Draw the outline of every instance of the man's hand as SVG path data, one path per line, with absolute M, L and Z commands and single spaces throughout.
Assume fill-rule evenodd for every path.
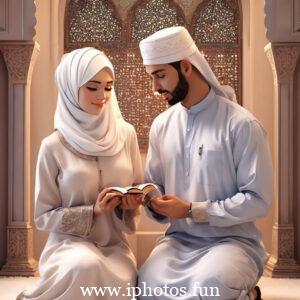
M 95 216 L 99 215 L 103 212 L 112 212 L 121 202 L 121 198 L 114 193 L 110 192 L 112 190 L 109 188 L 105 188 L 99 194 L 97 198 L 96 202 L 94 206 L 94 214 Z
M 127 194 L 123 196 L 121 201 L 122 201 L 121 205 L 120 207 L 125 210 L 134 210 L 138 208 L 142 203 L 144 196 L 143 194 Z
M 163 195 L 165 196 L 155 198 L 151 200 L 150 205 L 150 206 L 155 212 L 170 218 L 185 218 L 189 215 L 188 214 L 190 208 L 191 202 L 181 199 L 173 195 Z

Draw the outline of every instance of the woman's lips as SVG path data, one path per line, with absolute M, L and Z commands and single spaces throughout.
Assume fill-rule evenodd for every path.
M 97 103 L 92 103 L 95 105 L 100 107 L 104 105 L 106 102 L 106 100 L 102 100 L 101 102 Z

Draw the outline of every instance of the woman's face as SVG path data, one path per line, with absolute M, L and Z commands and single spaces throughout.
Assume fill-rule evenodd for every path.
M 86 112 L 93 115 L 99 115 L 105 103 L 110 100 L 112 90 L 113 86 L 113 78 L 110 72 L 106 69 L 102 69 L 92 78 L 79 89 L 79 104 L 82 109 Z

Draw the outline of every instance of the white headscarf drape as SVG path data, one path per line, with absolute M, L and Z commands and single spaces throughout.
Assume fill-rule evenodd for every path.
M 89 47 L 87 48 L 78 49 L 64 55 L 56 70 L 56 80 L 58 88 L 58 100 L 54 120 L 54 127 L 61 132 L 68 143 L 79 152 L 86 155 L 101 156 L 113 156 L 123 148 L 126 137 L 122 128 L 126 122 L 123 119 L 119 108 L 114 90 L 109 101 L 104 105 L 99 115 L 92 115 L 82 110 L 79 104 L 79 88 L 104 68 L 108 68 L 114 77 L 114 71 L 111 63 L 104 53 L 94 48 Z
M 139 45 L 144 65 L 150 65 L 167 64 L 185 59 L 189 61 L 192 65 L 196 67 L 201 74 L 207 81 L 212 88 L 214 89 L 215 93 L 231 100 L 236 101 L 236 96 L 233 88 L 227 85 L 222 86 L 216 77 L 205 58 L 200 52 L 188 31 L 183 26 L 176 26 L 162 29 L 158 31 L 141 41 Z

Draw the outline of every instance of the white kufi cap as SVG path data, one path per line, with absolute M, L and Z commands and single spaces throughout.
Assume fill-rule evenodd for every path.
M 144 65 L 148 65 L 163 64 L 170 63 L 175 61 L 179 61 L 195 53 L 198 49 L 188 31 L 184 27 L 179 26 L 175 27 L 166 28 L 155 33 L 140 42 L 140 49 L 142 56 Z
M 219 82 L 205 58 L 200 52 L 191 36 L 187 30 L 187 29 L 181 26 L 177 26 L 173 27 L 165 28 L 156 32 L 148 37 L 142 40 L 139 45 L 144 65 L 151 65 L 166 64 L 186 59 L 195 67 L 196 67 L 201 74 L 215 91 L 219 95 L 234 101 L 236 101 L 235 93 L 232 87 L 228 86 L 222 86 Z

